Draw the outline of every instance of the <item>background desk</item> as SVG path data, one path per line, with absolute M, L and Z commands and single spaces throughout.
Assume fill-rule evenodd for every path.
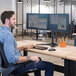
M 64 48 L 58 47 L 60 46 L 55 47 L 56 51 L 48 51 L 49 48 L 52 48 L 50 46 L 44 45 L 40 45 L 43 46 L 48 47 L 48 49 L 47 50 L 42 50 L 34 49 L 27 49 L 26 51 L 38 53 L 48 55 L 57 57 L 64 58 L 64 67 L 65 71 L 64 72 L 64 76 L 76 76 L 76 74 L 75 70 L 76 70 L 73 65 L 74 63 L 75 65 L 76 57 L 76 47 L 72 46 L 68 46 Z M 28 44 L 32 43 L 37 44 L 43 43 L 43 42 L 28 40 L 22 40 L 24 41 L 19 41 L 17 42 L 18 46 L 18 49 L 22 50 L 20 49 L 25 49 L 25 45 Z

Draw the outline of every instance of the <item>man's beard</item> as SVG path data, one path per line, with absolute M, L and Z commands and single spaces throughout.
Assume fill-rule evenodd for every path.
M 14 29 L 14 27 L 11 23 L 10 28 L 13 29 Z

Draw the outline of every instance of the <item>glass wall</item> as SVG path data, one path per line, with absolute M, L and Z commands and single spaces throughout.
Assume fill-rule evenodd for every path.
M 72 3 L 72 7 L 71 4 L 71 2 L 67 0 L 68 1 L 64 0 L 66 2 L 64 3 L 65 2 L 60 2 L 60 0 L 50 0 L 49 2 L 45 2 L 44 0 L 24 0 L 24 22 L 26 25 L 26 13 L 50 13 L 48 14 L 53 13 L 65 13 L 69 14 L 69 22 L 71 23 L 72 20 L 75 20 L 76 22 L 76 6 L 75 2 Z M 39 2 L 40 1 L 40 5 Z M 55 2 L 54 3 L 54 1 L 55 1 Z

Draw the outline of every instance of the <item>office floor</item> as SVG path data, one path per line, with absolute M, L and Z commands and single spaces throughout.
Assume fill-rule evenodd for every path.
M 42 60 L 47 61 L 49 61 L 55 64 L 64 66 L 64 59 L 59 58 L 51 56 L 44 55 L 35 53 L 28 52 L 28 54 L 32 56 L 32 55 L 36 55 L 42 58 Z M 33 39 L 32 37 L 25 36 L 22 38 L 21 36 L 17 36 L 15 37 L 17 41 L 20 40 Z M 64 76 L 64 74 L 59 72 L 54 71 L 54 76 Z M 69 39 L 67 43 L 70 45 L 73 45 L 74 43 L 74 41 Z M 49 42 L 50 41 L 49 37 L 48 39 L 45 38 L 40 41 L 45 41 Z M 32 73 L 28 74 L 31 76 L 34 76 L 34 74 Z M 44 76 L 44 71 L 41 72 L 42 76 Z M 69 43 L 69 41 L 70 41 L 70 42 Z

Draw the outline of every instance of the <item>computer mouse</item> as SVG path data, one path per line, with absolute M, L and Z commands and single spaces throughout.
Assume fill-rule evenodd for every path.
M 56 51 L 56 49 L 54 49 L 50 48 L 50 49 L 47 50 L 49 51 Z

